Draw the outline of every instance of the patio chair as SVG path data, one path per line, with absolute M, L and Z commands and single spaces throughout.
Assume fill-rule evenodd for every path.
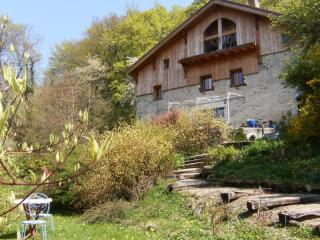
M 50 214 L 50 203 L 47 203 L 40 213 L 37 214 L 33 211 L 31 214 L 31 215 L 34 219 L 37 215 L 40 219 L 42 218 L 49 219 L 51 224 L 51 229 L 54 230 L 54 221 L 53 216 L 54 215 Z M 49 199 L 47 198 L 49 197 L 42 193 L 35 193 L 30 196 L 31 198 L 40 199 Z
M 26 235 L 28 225 L 29 226 L 37 226 L 37 225 L 41 226 L 42 240 L 47 240 L 46 222 L 42 220 L 25 220 L 27 221 L 22 221 L 22 231 L 21 236 L 22 240 L 26 240 Z

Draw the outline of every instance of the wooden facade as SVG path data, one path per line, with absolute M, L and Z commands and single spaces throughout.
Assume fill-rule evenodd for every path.
M 245 5 L 235 4 L 236 8 L 233 8 L 219 4 L 208 4 L 207 8 L 201 11 L 194 18 L 195 20 L 188 24 L 180 30 L 164 45 L 159 44 L 159 49 L 155 48 L 134 66 L 130 69 L 129 73 L 136 78 L 136 87 L 135 91 L 137 96 L 152 94 L 155 86 L 161 85 L 163 91 L 199 84 L 201 76 L 211 74 L 214 81 L 216 81 L 230 78 L 230 71 L 241 68 L 245 75 L 259 72 L 259 65 L 261 56 L 278 52 L 283 51 L 282 36 L 278 31 L 271 29 L 269 20 L 266 13 L 260 14 L 251 13 L 251 6 L 247 12 Z M 221 32 L 221 19 L 228 19 L 235 23 L 236 29 L 236 36 L 237 46 L 227 49 L 221 49 L 213 53 L 205 54 L 204 49 L 204 33 L 210 24 L 219 19 L 218 31 Z M 234 4 L 229 1 L 224 1 L 221 3 Z M 170 63 L 165 67 L 163 62 Z

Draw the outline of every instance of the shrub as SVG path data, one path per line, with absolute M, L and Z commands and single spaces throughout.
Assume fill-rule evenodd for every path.
M 153 117 L 152 120 L 153 123 L 160 126 L 167 127 L 173 125 L 175 125 L 178 121 L 179 118 L 181 114 L 181 111 L 177 110 L 178 109 L 174 109 L 164 114 Z
M 133 207 L 133 204 L 127 201 L 119 200 L 115 201 L 110 201 L 100 205 L 98 205 L 88 210 L 82 215 L 82 219 L 86 222 L 91 224 L 96 223 L 114 222 L 118 222 L 126 217 L 126 213 Z
M 262 156 L 271 158 L 272 159 L 282 159 L 285 155 L 285 145 L 284 143 L 280 141 L 264 140 L 258 140 L 244 148 L 243 154 L 244 158 L 249 157 L 253 157 L 257 158 Z
M 184 163 L 185 161 L 185 157 L 181 154 L 175 154 L 175 166 L 176 168 L 180 168 Z
M 244 132 L 243 128 L 236 128 L 234 129 L 230 129 L 229 134 L 229 136 L 230 140 L 235 141 L 246 141 L 247 139 L 246 134 Z
M 211 112 L 199 112 L 201 111 L 195 112 L 195 111 L 190 113 L 182 112 L 179 117 L 176 123 L 171 127 L 173 134 L 173 144 L 177 152 L 187 155 L 189 155 L 197 153 L 201 153 L 210 146 L 214 146 L 220 144 L 227 139 L 227 133 L 228 127 L 223 120 L 219 119 L 213 117 Z
M 213 160 L 213 164 L 215 165 L 220 162 L 223 161 L 234 161 L 241 158 L 241 152 L 242 151 L 238 150 L 232 146 L 227 147 L 221 146 L 216 146 L 218 147 L 210 148 L 208 149 L 208 153 L 212 159 Z
M 15 198 L 12 196 L 10 196 L 14 193 L 10 193 L 9 188 L 2 187 L 0 190 L 0 212 L 3 212 L 7 210 L 11 207 L 12 207 L 12 203 L 11 201 Z M 4 231 L 5 229 L 9 227 L 16 222 L 19 217 L 19 216 L 17 213 L 17 211 L 15 211 L 5 215 L 7 216 L 0 217 L 0 233 Z
M 145 122 L 139 122 L 131 126 L 127 125 L 113 131 L 110 145 L 102 158 L 90 164 L 91 171 L 82 179 L 76 189 L 80 197 L 80 201 L 78 207 L 85 207 L 103 203 L 117 199 L 122 199 L 129 200 L 136 199 L 142 196 L 150 186 L 154 184 L 161 176 L 165 176 L 175 167 L 175 157 L 172 145 L 168 139 L 170 139 L 170 132 L 158 126 Z M 102 139 L 109 136 L 103 136 Z

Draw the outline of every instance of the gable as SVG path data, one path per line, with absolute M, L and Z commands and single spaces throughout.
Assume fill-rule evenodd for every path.
M 179 26 L 171 33 L 165 38 L 161 42 L 148 52 L 134 64 L 130 67 L 128 71 L 131 76 L 137 76 L 139 69 L 152 61 L 152 58 L 162 51 L 175 41 L 180 38 L 189 38 L 189 34 L 186 33 L 191 30 L 196 25 L 211 14 L 215 9 L 218 13 L 219 8 L 226 8 L 238 11 L 239 15 L 244 14 L 254 17 L 255 16 L 259 16 L 263 18 L 267 18 L 271 15 L 280 15 L 274 12 L 259 8 L 252 7 L 244 4 L 237 3 L 227 0 L 211 0 L 203 7 L 199 10 L 192 16 Z M 246 37 L 245 35 L 238 37 Z M 191 53 L 188 52 L 189 57 Z M 238 16 L 234 16 L 235 19 Z M 188 39 L 184 40 L 188 42 Z

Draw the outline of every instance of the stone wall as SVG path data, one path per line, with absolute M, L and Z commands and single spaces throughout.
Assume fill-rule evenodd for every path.
M 187 100 L 194 100 L 189 103 L 180 105 L 179 108 L 189 109 L 190 108 L 207 109 L 224 108 L 225 112 L 224 116 L 227 120 L 227 106 L 226 101 L 222 98 L 218 99 L 214 102 L 206 104 L 199 104 L 195 107 L 195 100 L 198 98 L 218 96 L 226 97 L 227 91 L 241 95 L 246 99 L 231 97 L 230 104 L 230 124 L 236 127 L 240 126 L 250 118 L 253 118 L 262 122 L 271 120 L 276 121 L 281 120 L 281 117 L 289 111 L 294 111 L 296 104 L 295 98 L 296 90 L 291 88 L 285 88 L 279 77 L 285 62 L 290 56 L 290 52 L 280 52 L 263 56 L 261 61 L 263 62 L 260 66 L 260 72 L 256 74 L 245 75 L 245 83 L 248 85 L 235 88 L 230 88 L 230 79 L 216 81 L 214 86 L 216 90 L 202 93 L 199 90 L 200 85 L 196 85 L 187 87 L 170 90 L 163 93 L 163 100 L 154 101 L 152 94 L 137 97 L 137 114 L 139 118 L 149 118 L 155 115 L 167 112 L 169 102 L 184 102 Z

